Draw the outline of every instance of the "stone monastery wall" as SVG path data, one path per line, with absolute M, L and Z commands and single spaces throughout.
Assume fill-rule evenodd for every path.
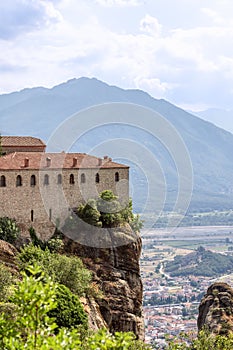
M 61 222 L 69 215 L 71 208 L 75 208 L 80 204 L 84 203 L 91 198 L 96 198 L 101 191 L 108 189 L 112 190 L 123 201 L 128 200 L 129 194 L 129 188 L 128 184 L 129 176 L 129 170 L 127 166 L 112 162 L 112 160 L 106 157 L 102 160 L 98 158 L 87 155 L 77 154 L 65 154 L 64 167 L 53 167 L 59 154 L 50 154 L 34 152 L 30 154 L 28 153 L 17 152 L 0 157 L 0 216 L 7 216 L 15 219 L 21 228 L 22 232 L 27 235 L 30 227 L 33 227 L 42 238 L 48 238 L 54 231 L 57 220 Z M 45 159 L 45 163 L 41 162 L 33 168 L 34 164 L 38 164 L 37 157 L 39 160 L 42 154 Z M 80 158 L 85 160 L 81 160 L 88 165 L 86 168 L 76 159 Z

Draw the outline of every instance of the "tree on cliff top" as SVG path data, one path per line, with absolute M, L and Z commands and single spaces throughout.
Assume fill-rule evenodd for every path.
M 79 206 L 77 210 L 78 216 L 84 221 L 92 225 L 99 227 L 116 227 L 124 224 L 129 223 L 134 231 L 140 231 L 143 225 L 143 223 L 140 219 L 139 215 L 134 215 L 133 213 L 132 202 L 131 198 L 127 203 L 122 204 L 119 200 L 117 196 L 110 190 L 105 190 L 99 194 L 98 199 L 91 199 L 84 205 Z

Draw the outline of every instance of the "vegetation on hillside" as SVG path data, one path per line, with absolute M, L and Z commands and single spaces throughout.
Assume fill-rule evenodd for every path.
M 179 223 L 178 227 L 201 226 L 233 226 L 233 210 L 221 210 L 221 208 L 218 210 L 213 210 L 206 208 L 202 210 L 199 208 L 192 211 L 188 211 L 184 217 L 181 213 L 167 211 L 160 213 L 159 212 L 155 223 L 155 214 L 144 213 L 145 221 L 149 223 L 152 222 L 153 228 L 163 228 L 174 224 L 174 220 Z
M 94 332 L 88 329 L 88 319 L 79 298 L 83 296 L 101 295 L 98 291 L 93 294 L 92 285 L 92 273 L 85 268 L 81 260 L 74 256 L 68 256 L 61 254 L 62 242 L 58 235 L 48 241 L 41 241 L 32 227 L 30 230 L 31 242 L 21 248 L 16 260 L 19 270 L 0 264 L 0 349 L 9 350 L 38 349 L 42 350 L 59 349 L 75 350 L 82 349 L 90 350 L 99 349 L 140 350 L 151 349 L 145 343 L 136 340 L 135 334 L 117 332 L 113 335 L 104 329 Z M 8 225 L 2 231 L 2 238 L 9 241 L 8 236 L 13 244 L 18 237 L 18 228 L 14 226 L 14 221 L 4 217 L 3 223 Z M 114 225 L 118 214 L 114 217 L 101 212 L 103 225 Z M 120 214 L 122 220 L 129 222 L 129 214 L 133 218 L 132 209 L 130 205 L 123 209 Z M 118 205 L 117 198 L 112 196 L 111 192 L 105 192 L 105 201 L 109 197 L 110 206 Z M 11 233 L 8 228 L 12 229 Z
M 225 255 L 219 253 L 215 253 L 205 249 L 205 248 L 200 246 L 197 250 L 184 256 L 179 255 L 175 256 L 174 260 L 165 263 L 165 272 L 170 274 L 172 276 L 183 276 L 187 275 L 202 276 L 206 276 L 213 277 L 222 274 L 230 272 L 233 270 L 233 257 Z
M 218 335 L 216 336 L 213 335 L 204 330 L 201 330 L 196 338 L 191 334 L 181 334 L 179 337 L 172 341 L 168 341 L 168 344 L 165 350 L 220 350 L 233 350 L 233 335 L 231 334 L 227 336 Z M 160 350 L 160 348 L 155 346 L 155 350 L 156 349 Z
M 62 255 L 58 253 L 51 253 L 48 248 L 44 250 L 30 243 L 21 250 L 18 256 L 19 265 L 20 269 L 24 271 L 30 266 L 34 264 L 38 264 L 44 273 L 52 278 L 54 282 L 64 285 L 70 289 L 71 291 L 79 296 L 83 295 L 89 291 L 92 276 L 90 271 L 85 268 L 81 260 L 74 256 L 70 256 Z
M 135 340 L 135 336 L 131 333 L 117 333 L 113 336 L 106 330 L 101 330 L 96 333 L 86 331 L 87 322 L 87 318 L 78 299 L 69 292 L 67 288 L 56 283 L 47 275 L 42 270 L 37 264 L 32 267 L 28 267 L 27 270 L 22 272 L 22 280 L 19 280 L 11 292 L 10 302 L 14 305 L 14 309 L 10 315 L 3 312 L 0 313 L 0 348 L 6 350 L 21 350 L 25 349 L 32 350 L 77 350 L 81 349 L 92 350 L 97 349 L 104 350 L 108 349 L 131 350 L 150 349 L 144 344 Z
M 20 234 L 20 230 L 15 220 L 8 217 L 0 217 L 0 240 L 2 240 L 6 241 L 10 243 L 14 243 L 19 236 Z

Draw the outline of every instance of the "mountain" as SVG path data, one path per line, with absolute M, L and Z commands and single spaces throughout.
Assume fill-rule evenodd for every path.
M 212 209 L 233 208 L 232 196 L 233 192 L 233 159 L 232 155 L 233 145 L 233 135 L 228 132 L 181 109 L 163 99 L 159 100 L 140 90 L 125 90 L 114 86 L 110 86 L 96 79 L 82 78 L 73 79 L 49 89 L 41 87 L 24 90 L 8 94 L 0 95 L 0 129 L 2 134 L 19 135 L 30 135 L 42 138 L 46 142 L 57 127 L 71 115 L 88 107 L 111 102 L 124 102 L 145 107 L 158 112 L 172 125 L 183 140 L 190 156 L 194 177 L 194 187 L 190 209 Z M 131 179 L 133 191 L 133 198 L 136 210 L 142 212 L 148 200 L 150 211 L 160 210 L 161 202 L 164 198 L 165 203 L 164 208 L 170 210 L 174 207 L 179 189 L 179 176 L 171 149 L 165 145 L 152 135 L 144 130 L 130 126 L 114 124 L 107 124 L 86 132 L 72 147 L 71 151 L 90 152 L 99 156 L 98 145 L 105 145 L 106 140 L 116 140 L 115 148 L 123 148 L 123 151 L 133 143 L 133 157 L 123 157 L 119 160 L 131 166 Z M 101 148 L 106 153 L 111 152 L 112 148 L 106 142 L 106 146 Z M 173 150 L 176 152 L 175 157 L 182 157 L 178 150 Z M 155 123 L 150 127 L 158 127 L 158 133 L 161 127 Z M 173 137 L 168 132 L 167 143 Z M 128 140 L 128 145 L 123 144 L 122 140 Z M 148 193 L 151 193 L 153 198 L 148 198 Z M 181 179 L 187 182 L 191 179 Z M 145 165 L 145 160 L 150 164 Z
M 193 114 L 198 116 L 205 120 L 209 121 L 217 126 L 233 133 L 233 110 L 228 110 L 213 108 L 211 108 L 206 110 L 195 112 L 193 112 Z
M 233 257 L 217 253 L 212 252 L 200 246 L 197 250 L 184 256 L 177 255 L 174 259 L 174 261 L 170 261 L 165 264 L 165 272 L 173 276 L 185 276 L 189 275 L 215 277 L 227 273 L 231 273 L 233 268 Z

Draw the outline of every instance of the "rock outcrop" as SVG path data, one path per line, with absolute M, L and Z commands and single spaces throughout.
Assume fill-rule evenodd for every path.
M 204 328 L 208 330 L 215 335 L 226 335 L 233 331 L 233 289 L 226 283 L 217 282 L 213 284 L 208 288 L 207 293 L 203 298 L 199 307 L 199 314 L 197 323 L 199 331 Z
M 142 296 L 143 290 L 139 267 L 139 260 L 141 252 L 141 240 L 140 236 L 132 231 L 129 225 L 119 228 L 104 229 L 92 228 L 89 227 L 88 232 L 83 229 L 71 239 L 67 238 L 63 239 L 65 244 L 64 248 L 66 252 L 73 254 L 81 258 L 86 267 L 93 272 L 94 281 L 102 292 L 101 298 L 96 298 L 95 301 L 98 305 L 100 313 L 99 317 L 107 326 L 111 332 L 122 331 L 130 331 L 134 332 L 138 339 L 144 339 L 144 326 L 142 306 Z M 86 245 L 81 243 L 85 236 L 89 237 L 86 241 Z
M 16 264 L 15 260 L 17 252 L 17 249 L 11 244 L 5 241 L 1 240 L 0 241 L 0 263 L 3 263 L 10 267 L 16 268 Z

